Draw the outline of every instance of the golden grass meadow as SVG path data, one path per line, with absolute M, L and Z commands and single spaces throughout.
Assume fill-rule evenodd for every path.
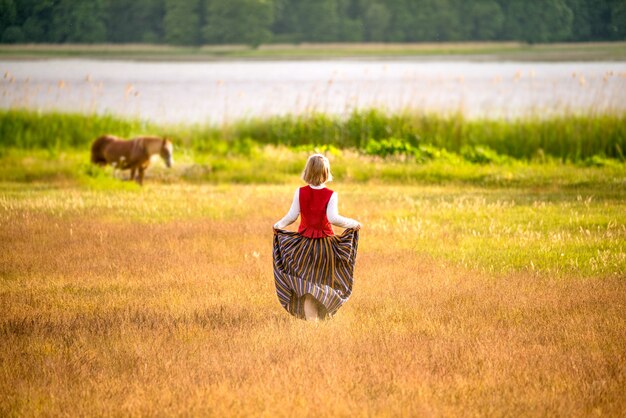
M 96 188 L 71 182 L 0 182 L 0 416 L 464 416 L 621 416 L 626 410 L 626 232 L 624 178 L 622 170 L 613 186 L 560 186 L 497 187 L 456 183 L 424 184 L 336 182 L 341 212 L 363 222 L 352 298 L 331 321 L 314 323 L 297 320 L 282 309 L 275 294 L 271 260 L 272 224 L 287 210 L 297 179 L 280 184 L 218 184 L 148 181 L 146 186 Z

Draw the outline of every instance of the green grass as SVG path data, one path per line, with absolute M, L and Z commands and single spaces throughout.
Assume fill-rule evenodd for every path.
M 416 194 L 411 197 L 412 209 L 392 211 L 386 215 L 389 225 L 395 229 L 404 229 L 408 236 L 405 243 L 407 247 L 437 258 L 453 262 L 466 268 L 483 270 L 495 273 L 523 271 L 540 273 L 545 276 L 573 275 L 580 277 L 607 276 L 622 276 L 626 265 L 626 226 L 623 221 L 626 205 L 624 194 L 587 188 L 572 190 L 547 189 L 530 190 L 496 189 L 488 191 L 484 189 L 459 190 L 451 193 L 449 189 L 436 198 L 432 196 Z
M 52 181 L 78 183 L 94 187 L 115 187 L 126 174 L 114 172 L 111 168 L 101 169 L 89 163 L 90 144 L 99 134 L 110 133 L 125 137 L 145 134 L 166 135 L 174 139 L 176 167 L 169 171 L 157 162 L 148 172 L 149 181 L 170 182 L 251 183 L 262 184 L 291 182 L 297 177 L 307 156 L 314 151 L 326 152 L 333 162 L 333 171 L 338 180 L 355 183 L 430 184 L 454 183 L 496 187 L 596 187 L 607 189 L 625 186 L 626 166 L 622 150 L 626 147 L 626 115 L 561 116 L 543 120 L 530 118 L 511 121 L 489 120 L 468 120 L 458 115 L 448 116 L 409 114 L 388 114 L 375 110 L 355 112 L 346 119 L 320 114 L 299 117 L 289 116 L 238 121 L 224 126 L 188 125 L 160 126 L 156 124 L 110 116 L 86 115 L 9 110 L 0 112 L 0 180 L 18 182 Z
M 370 58 L 411 57 L 418 59 L 457 57 L 480 60 L 487 56 L 493 59 L 503 59 L 524 61 L 621 60 L 626 58 L 625 42 L 550 44 L 531 45 L 512 42 L 466 42 L 462 43 L 383 44 L 356 43 L 310 44 L 269 44 L 256 48 L 240 45 L 230 45 L 191 47 L 156 45 L 0 45 L 0 56 L 6 59 L 63 58 L 132 59 L 149 60 L 197 60 L 244 59 L 317 59 L 347 57 L 360 58 Z
M 373 109 L 353 112 L 345 118 L 319 113 L 298 116 L 280 116 L 239 120 L 227 125 L 179 125 L 163 126 L 138 120 L 120 118 L 108 115 L 87 115 L 9 110 L 0 111 L 0 148 L 43 149 L 58 151 L 69 149 L 86 149 L 97 136 L 108 133 L 126 137 L 149 133 L 171 136 L 177 145 L 199 152 L 215 154 L 250 154 L 258 144 L 294 146 L 331 145 L 337 148 L 365 149 L 371 140 L 397 139 L 413 146 L 428 145 L 454 152 L 461 152 L 464 147 L 486 146 L 500 154 L 518 159 L 542 159 L 548 157 L 577 162 L 597 156 L 613 158 L 623 161 L 626 147 L 626 114 L 597 114 L 552 116 L 548 118 L 528 117 L 509 121 L 496 119 L 467 119 L 459 114 L 445 116 L 415 112 L 390 114 Z
M 435 160 L 420 163 L 369 156 L 349 150 L 337 151 L 329 155 L 334 175 L 338 182 L 346 182 L 354 184 L 446 184 L 469 185 L 493 188 L 556 188 L 573 190 L 590 187 L 606 192 L 626 186 L 626 164 L 610 160 L 610 164 L 596 166 L 561 162 L 557 160 L 549 160 L 541 162 L 512 160 L 499 164 L 476 164 L 458 157 L 455 161 Z M 169 183 L 196 183 L 283 184 L 297 181 L 307 157 L 314 149 L 305 147 L 296 149 L 278 146 L 256 146 L 251 154 L 214 154 L 184 149 L 175 151 L 176 166 L 168 170 L 158 159 L 147 171 L 146 178 L 148 182 Z M 0 158 L 0 181 L 20 182 L 25 183 L 50 182 L 62 184 L 77 184 L 100 189 L 135 187 L 129 183 L 119 181 L 128 177 L 128 172 L 114 171 L 112 167 L 100 168 L 90 164 L 88 150 L 71 150 L 57 152 L 45 150 L 26 150 L 6 148 Z

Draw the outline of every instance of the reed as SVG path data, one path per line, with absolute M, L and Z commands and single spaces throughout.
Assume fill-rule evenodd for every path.
M 50 150 L 79 149 L 89 145 L 96 137 L 106 133 L 110 133 L 122 136 L 127 136 L 156 128 L 149 124 L 135 119 L 125 119 L 109 115 L 91 115 L 87 116 L 73 113 L 42 113 L 25 110 L 0 111 L 0 143 L 4 148 L 8 147 L 24 149 L 46 149 Z
M 262 143 L 297 145 L 309 143 L 332 144 L 341 147 L 363 148 L 370 139 L 399 138 L 413 145 L 427 144 L 457 152 L 465 146 L 485 145 L 502 154 L 516 158 L 527 159 L 543 154 L 575 162 L 598 154 L 622 159 L 626 143 L 626 114 L 561 115 L 544 118 L 538 116 L 510 120 L 490 119 L 468 119 L 459 113 L 450 115 L 426 114 L 406 111 L 402 113 L 389 114 L 379 110 L 373 110 L 355 111 L 344 119 L 323 114 L 316 114 L 301 116 L 283 116 L 243 121 L 236 124 L 235 130 L 239 135 L 252 138 Z
M 195 151 L 222 154 L 244 154 L 257 144 L 300 146 L 328 144 L 340 148 L 364 149 L 370 140 L 397 138 L 413 146 L 430 145 L 453 152 L 460 152 L 466 146 L 486 146 L 502 155 L 525 160 L 546 156 L 576 162 L 599 156 L 623 160 L 626 147 L 626 114 L 570 114 L 546 117 L 527 117 L 510 120 L 492 119 L 468 119 L 461 114 L 441 115 L 408 111 L 390 114 L 378 109 L 352 111 L 347 117 L 316 113 L 244 119 L 221 125 L 196 124 L 161 125 L 134 119 L 119 118 L 111 115 L 85 115 L 62 113 L 41 113 L 23 110 L 0 110 L 0 148 L 41 149 L 57 150 L 72 149 L 85 149 L 95 137 L 105 133 L 127 136 L 149 133 L 171 136 L 181 146 Z

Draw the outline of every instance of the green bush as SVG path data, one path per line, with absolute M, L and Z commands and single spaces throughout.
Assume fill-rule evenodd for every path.
M 437 148 L 431 145 L 419 145 L 415 151 L 415 159 L 417 163 L 426 163 L 430 161 L 439 161 L 453 163 L 458 163 L 462 160 L 457 154 L 449 152 L 445 149 Z
M 467 146 L 467 145 L 461 148 L 460 154 L 466 161 L 479 164 L 500 164 L 508 162 L 510 159 L 507 157 L 499 154 L 492 149 L 486 146 L 476 145 L 478 146 Z
M 593 157 L 587 158 L 583 161 L 582 160 L 582 165 L 589 167 L 619 167 L 620 163 L 618 159 L 607 158 L 602 155 L 594 155 Z
M 341 149 L 338 148 L 333 145 L 329 144 L 314 145 L 312 144 L 305 144 L 296 146 L 290 148 L 295 152 L 310 153 L 319 153 L 327 155 L 339 156 L 342 155 Z
M 370 139 L 365 147 L 364 152 L 368 155 L 379 156 L 385 158 L 393 156 L 413 156 L 417 150 L 409 143 L 400 139 L 395 138 L 390 138 L 380 140 Z

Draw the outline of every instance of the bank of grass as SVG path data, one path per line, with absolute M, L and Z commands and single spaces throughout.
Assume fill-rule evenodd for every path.
M 505 187 L 521 189 L 534 188 L 561 188 L 574 189 L 591 187 L 607 192 L 626 186 L 626 164 L 602 158 L 599 165 L 566 163 L 555 160 L 532 161 L 528 162 L 513 160 L 502 163 L 475 163 L 459 158 L 455 160 L 435 160 L 419 163 L 410 160 L 384 159 L 347 150 L 337 151 L 328 154 L 336 181 L 354 184 L 445 184 L 470 185 L 493 188 Z M 297 181 L 307 157 L 317 149 L 305 147 L 297 149 L 281 146 L 256 146 L 251 154 L 221 154 L 199 153 L 187 150 L 178 151 L 175 155 L 175 166 L 168 170 L 160 160 L 155 160 L 146 175 L 147 182 L 167 183 L 194 183 L 283 184 Z M 72 150 L 62 151 L 5 149 L 0 157 L 0 181 L 31 183 L 43 182 L 59 184 L 78 184 L 93 188 L 125 188 L 134 186 L 122 181 L 128 178 L 128 172 L 117 171 L 110 167 L 102 168 L 92 165 L 89 161 L 89 152 Z
M 262 184 L 291 182 L 297 177 L 307 156 L 314 151 L 324 152 L 332 159 L 336 179 L 353 183 L 428 184 L 458 183 L 494 187 L 578 187 L 591 185 L 607 189 L 624 186 L 626 171 L 623 150 L 626 146 L 626 115 L 561 116 L 549 119 L 495 120 L 467 120 L 457 115 L 445 116 L 404 113 L 389 115 L 377 110 L 355 112 L 345 119 L 319 114 L 304 116 L 288 116 L 237 121 L 229 125 L 185 125 L 163 126 L 143 121 L 110 116 L 48 113 L 12 110 L 0 112 L 0 180 L 25 182 L 44 181 L 69 182 L 107 188 L 126 175 L 109 168 L 101 169 L 89 163 L 90 143 L 99 135 L 109 133 L 128 138 L 144 134 L 166 135 L 174 140 L 176 166 L 170 171 L 157 162 L 148 172 L 149 181 L 169 182 L 252 183 Z
M 0 45 L 0 57 L 7 59 L 68 58 L 121 59 L 153 60 L 187 60 L 254 59 L 307 59 L 344 58 L 394 58 L 432 59 L 461 58 L 465 60 L 482 60 L 487 59 L 529 61 L 567 61 L 622 60 L 626 58 L 625 42 L 570 43 L 564 44 L 543 44 L 531 45 L 513 42 L 466 42 L 464 43 L 409 43 L 395 44 L 373 43 L 278 44 L 268 44 L 255 48 L 243 45 L 228 45 L 192 47 L 138 44 L 123 45 L 107 44 L 98 45 L 56 44 Z
M 271 226 L 287 209 L 296 181 L 281 185 L 189 184 L 152 182 L 141 188 L 95 190 L 70 184 L 0 182 L 0 361 L 0 416 L 64 415 L 177 415 L 438 416 L 619 416 L 626 406 L 622 391 L 626 382 L 623 303 L 626 298 L 625 188 L 488 188 L 450 184 L 442 186 L 336 183 L 342 213 L 363 222 L 352 297 L 333 320 L 315 325 L 289 317 L 276 300 L 271 264 Z
M 556 115 L 548 117 L 526 117 L 509 120 L 493 119 L 467 119 L 462 114 L 440 115 L 411 111 L 389 114 L 380 110 L 357 110 L 344 117 L 319 113 L 245 119 L 221 125 L 180 124 L 167 126 L 108 115 L 89 115 L 58 113 L 44 113 L 22 110 L 0 110 L 0 148 L 45 149 L 56 152 L 71 149 L 85 150 L 97 136 L 107 133 L 125 137 L 149 133 L 172 137 L 178 146 L 198 152 L 246 154 L 257 145 L 312 146 L 326 145 L 341 149 L 350 148 L 358 150 L 366 149 L 370 141 L 400 141 L 414 147 L 427 145 L 453 152 L 460 152 L 465 147 L 485 146 L 502 155 L 522 160 L 539 159 L 546 157 L 576 162 L 597 156 L 625 160 L 626 140 L 626 113 L 617 113 Z

